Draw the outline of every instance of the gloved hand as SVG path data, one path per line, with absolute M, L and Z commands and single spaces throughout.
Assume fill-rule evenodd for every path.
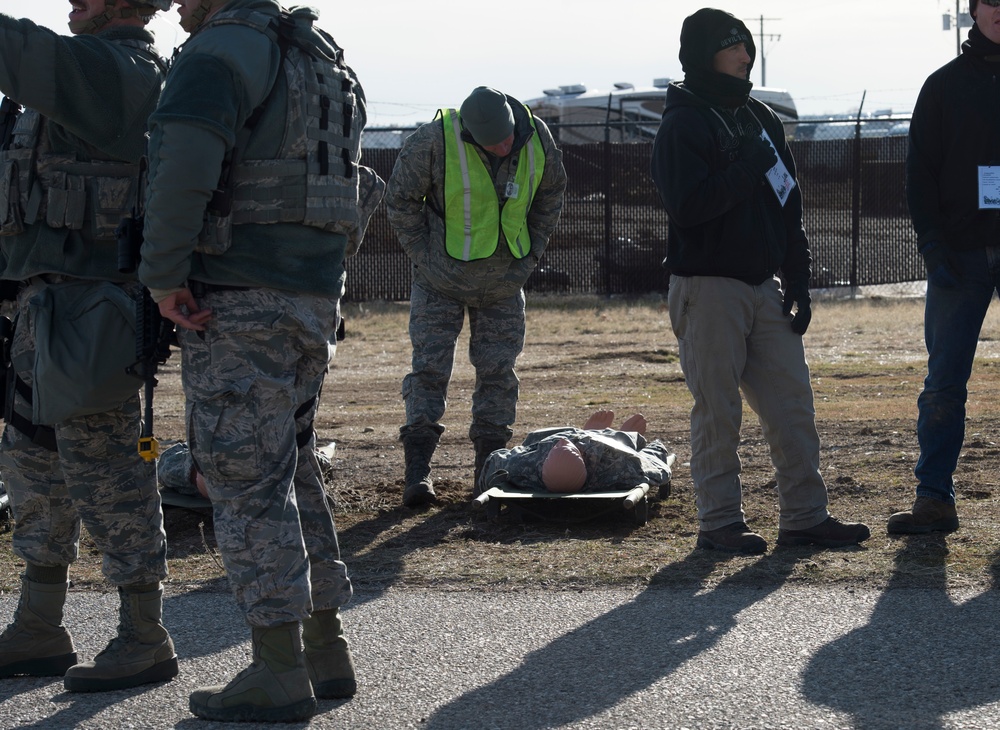
M 754 176 L 762 176 L 778 162 L 777 155 L 769 142 L 758 136 L 749 136 L 743 138 L 740 151 L 741 159 Z
M 951 263 L 949 252 L 945 245 L 937 241 L 930 241 L 922 247 L 920 251 L 924 259 L 929 284 L 944 288 L 956 288 L 959 284 L 958 275 Z
M 811 300 L 807 281 L 790 281 L 786 283 L 782 311 L 785 316 L 791 314 L 794 304 L 796 312 L 791 322 L 791 330 L 798 335 L 804 335 L 811 321 Z

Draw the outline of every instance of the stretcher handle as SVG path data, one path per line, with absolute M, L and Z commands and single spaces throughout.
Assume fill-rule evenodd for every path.
M 633 509 L 640 500 L 646 496 L 650 488 L 648 483 L 643 483 L 638 486 L 629 492 L 624 499 L 623 503 L 624 509 Z

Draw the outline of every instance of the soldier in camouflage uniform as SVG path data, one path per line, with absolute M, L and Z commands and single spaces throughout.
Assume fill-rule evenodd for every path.
M 313 418 L 334 345 L 351 235 L 333 194 L 349 195 L 351 181 L 357 181 L 361 131 L 366 117 L 363 91 L 332 39 L 311 24 L 316 17 L 307 7 L 284 15 L 276 0 L 183 0 L 178 4 L 182 27 L 192 35 L 173 60 L 159 106 L 150 119 L 150 170 L 140 276 L 163 315 L 179 325 L 188 445 L 212 503 L 217 543 L 235 596 L 252 630 L 252 663 L 227 684 L 201 688 L 190 696 L 190 710 L 199 717 L 219 721 L 300 721 L 315 714 L 319 698 L 346 698 L 356 692 L 355 671 L 338 610 L 353 594 L 314 449 Z M 314 53 L 340 59 L 336 65 L 315 60 Z M 215 189 L 230 197 L 226 206 L 218 205 Z
M 525 338 L 525 303 L 523 286 L 540 259 L 561 214 L 566 178 L 561 156 L 546 125 L 516 100 L 488 87 L 477 87 L 459 110 L 441 109 L 433 121 L 423 125 L 405 141 L 386 189 L 386 201 L 390 222 L 413 265 L 409 330 L 412 347 L 412 369 L 401 384 L 407 422 L 400 430 L 405 462 L 404 504 L 413 507 L 428 504 L 436 498 L 430 474 L 431 459 L 444 428 L 440 421 L 444 414 L 457 341 L 468 309 L 470 328 L 469 358 L 476 372 L 469 437 L 473 441 L 475 457 L 474 478 L 478 478 L 486 456 L 509 442 L 516 413 L 519 383 L 514 368 Z
M 113 229 L 136 203 L 138 174 L 147 120 L 159 96 L 165 68 L 144 25 L 170 0 L 88 0 L 73 5 L 69 24 L 73 37 L 62 36 L 27 21 L 0 14 L 0 90 L 10 99 L 26 105 L 0 158 L 0 241 L 3 280 L 23 283 L 17 299 L 17 319 L 11 354 L 16 384 L 10 391 L 0 461 L 14 516 L 13 549 L 26 563 L 15 619 L 0 636 L 0 676 L 63 676 L 66 689 L 73 691 L 111 690 L 171 679 L 179 671 L 173 644 L 162 623 L 162 581 L 167 574 L 166 540 L 154 466 L 141 458 L 136 447 L 140 424 L 139 380 L 123 374 L 135 357 L 134 310 L 135 276 L 119 273 Z M 78 556 L 81 521 L 103 555 L 103 575 L 118 588 L 121 603 L 119 633 L 94 660 L 78 664 L 72 637 L 61 624 L 68 585 L 68 567 Z M 72 319 L 69 337 L 53 337 L 60 323 Z M 59 407 L 79 395 L 88 398 L 71 409 Z M 67 311 L 69 299 L 76 299 L 79 311 Z M 106 378 L 116 382 L 114 388 L 99 385 Z
M 498 479 L 518 489 L 537 491 L 572 492 L 603 492 L 631 490 L 643 482 L 655 489 L 671 483 L 670 452 L 660 440 L 648 441 L 645 436 L 645 419 L 636 415 L 622 423 L 619 429 L 610 428 L 613 412 L 597 411 L 583 427 L 554 427 L 530 432 L 521 445 L 511 449 L 499 449 L 488 456 L 477 484 L 477 493 L 482 493 Z

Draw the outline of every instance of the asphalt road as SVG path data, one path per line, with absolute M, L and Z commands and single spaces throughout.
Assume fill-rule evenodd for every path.
M 344 615 L 359 672 L 359 694 L 350 701 L 320 701 L 320 713 L 305 728 L 466 730 L 477 729 L 608 728 L 1000 728 L 1000 592 L 933 589 L 872 591 L 830 587 L 740 587 L 723 584 L 712 590 L 655 586 L 642 590 L 442 592 L 395 589 L 357 596 Z M 254 724 L 224 725 L 197 720 L 187 710 L 187 696 L 195 687 L 227 680 L 249 662 L 249 632 L 229 594 L 189 593 L 168 595 L 163 612 L 181 659 L 181 675 L 172 682 L 112 693 L 78 694 L 64 692 L 61 680 L 17 679 L 0 681 L 0 728 L 164 728 L 263 727 Z M 92 657 L 109 640 L 117 621 L 117 595 L 73 591 L 65 616 L 82 656 Z M 5 623 L 13 612 L 16 596 L 0 596 L 0 615 Z

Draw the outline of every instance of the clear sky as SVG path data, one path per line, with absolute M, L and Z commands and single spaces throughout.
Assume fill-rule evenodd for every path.
M 491 85 L 523 101 L 541 95 L 543 89 L 568 84 L 584 84 L 590 89 L 609 90 L 616 81 L 648 86 L 654 78 L 683 76 L 677 58 L 682 20 L 705 4 L 683 0 L 508 0 L 502 3 L 414 0 L 295 0 L 319 8 L 322 24 L 345 49 L 346 59 L 359 75 L 369 101 L 370 126 L 408 125 L 429 120 L 440 106 L 457 106 L 476 85 Z M 942 16 L 956 14 L 955 0 L 734 0 L 709 5 L 727 10 L 746 22 L 763 51 L 766 86 L 786 88 L 796 101 L 800 115 L 855 112 L 865 93 L 864 111 L 887 110 L 908 113 L 926 76 L 956 55 L 956 31 L 942 29 Z M 29 19 L 65 34 L 68 0 L 0 0 L 0 12 Z M 186 38 L 173 9 L 151 24 L 164 54 Z M 761 86 L 760 49 L 751 80 Z M 961 12 L 966 15 L 967 0 L 960 0 Z

